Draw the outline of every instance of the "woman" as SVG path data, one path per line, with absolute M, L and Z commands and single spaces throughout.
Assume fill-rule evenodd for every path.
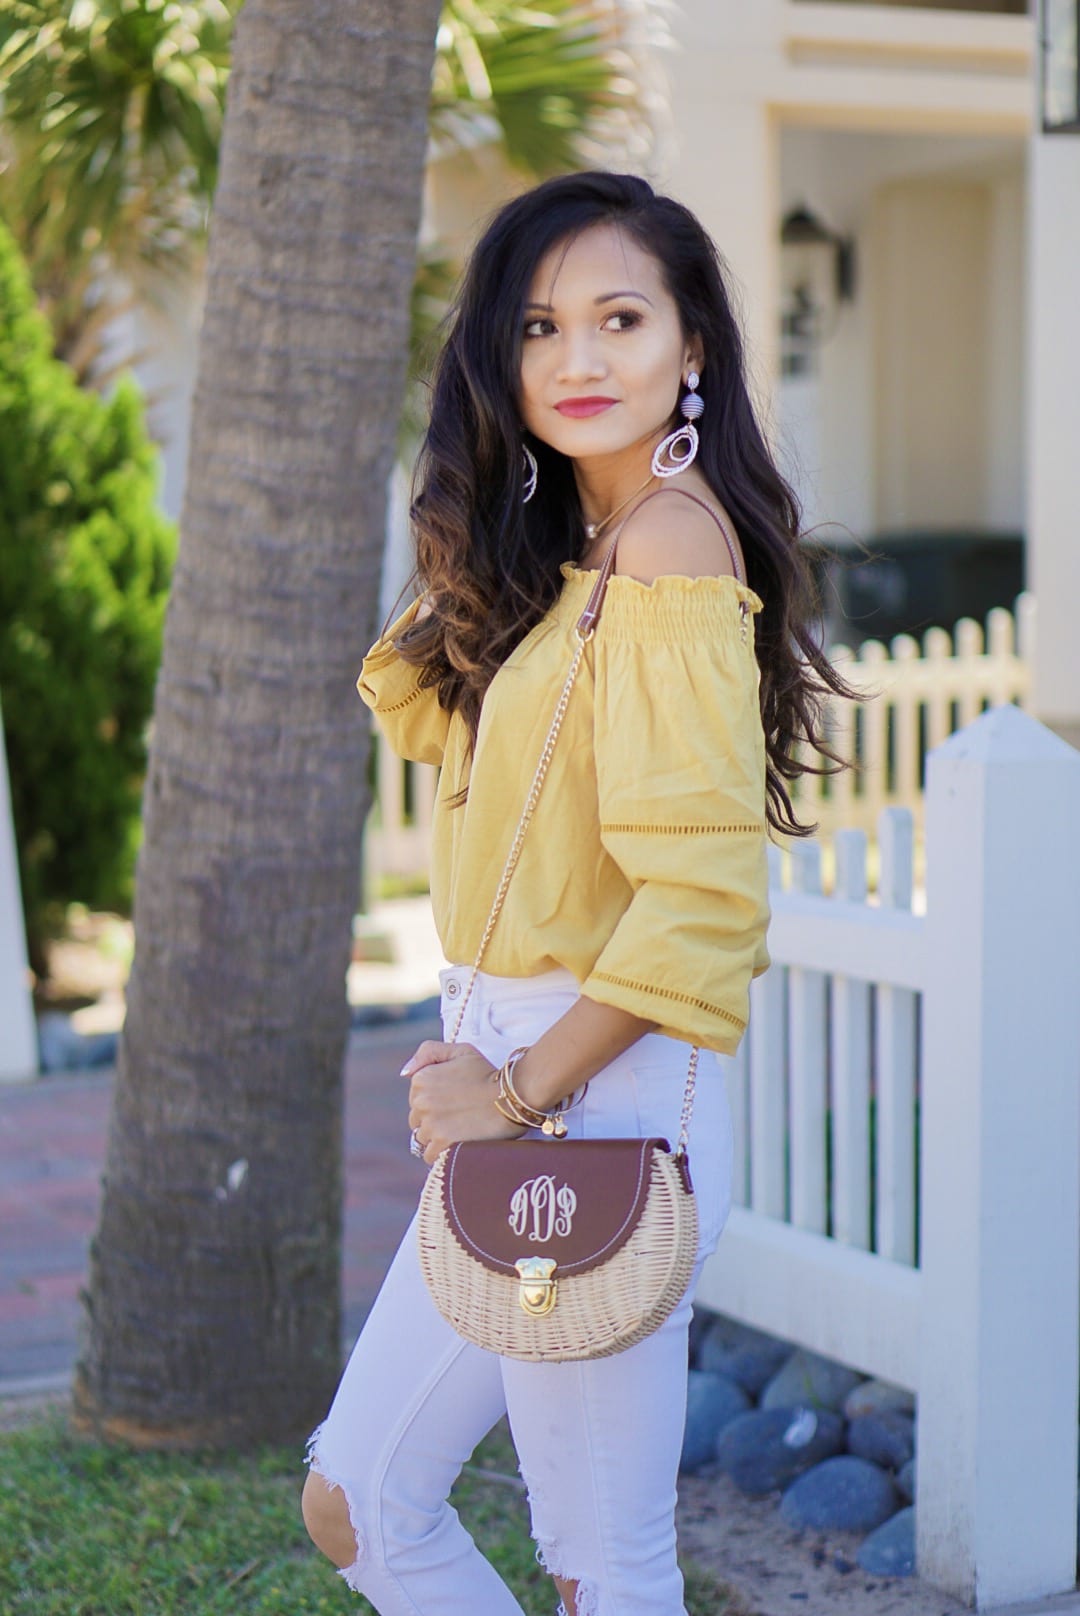
M 716 1245 L 731 1203 L 733 1133 L 718 1054 L 735 1050 L 746 1024 L 750 978 L 767 967 L 767 826 L 798 833 L 787 791 L 796 739 L 815 745 L 822 687 L 841 688 L 802 623 L 797 503 L 773 464 L 748 403 L 740 339 L 712 244 L 690 212 L 635 177 L 592 173 L 551 180 L 500 210 L 472 254 L 437 372 L 413 515 L 421 595 L 366 656 L 357 686 L 401 756 L 442 765 L 432 844 L 432 903 L 446 957 L 459 963 L 442 973 L 444 1041 L 424 1041 L 406 1064 L 413 1149 L 429 1163 L 452 1141 L 522 1135 L 494 1101 L 493 1073 L 515 1047 L 528 1046 L 513 1075 L 524 1104 L 543 1112 L 585 1090 L 565 1119 L 573 1137 L 677 1136 L 690 1045 L 702 1046 L 689 1147 L 700 1214 L 699 1266 Z M 410 1227 L 356 1345 L 327 1419 L 313 1437 L 303 1513 L 314 1541 L 381 1613 L 520 1616 L 520 1607 L 445 1502 L 461 1466 L 490 1427 L 507 1412 L 528 1492 L 538 1557 L 554 1578 L 566 1616 L 673 1616 L 684 1610 L 674 1531 L 675 1486 L 684 1417 L 690 1291 L 659 1330 L 616 1357 L 539 1365 L 497 1357 L 457 1337 L 427 1296 Z M 524 846 L 462 1019 L 455 1027 L 494 894 L 575 645 L 574 627 L 616 533 L 615 565 Z

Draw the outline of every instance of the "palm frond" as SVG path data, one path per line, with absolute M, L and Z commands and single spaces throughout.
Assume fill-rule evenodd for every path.
M 607 0 L 447 0 L 439 27 L 432 95 L 432 131 L 437 153 L 498 139 L 512 165 L 534 179 L 580 165 L 581 145 L 596 123 L 614 110 L 632 112 L 637 98 L 631 62 L 623 45 L 617 12 Z

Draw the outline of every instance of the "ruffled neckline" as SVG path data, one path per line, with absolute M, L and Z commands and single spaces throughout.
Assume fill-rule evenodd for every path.
M 689 576 L 681 574 L 661 574 L 649 584 L 631 575 L 614 573 L 609 580 L 608 590 L 644 599 L 671 597 L 681 595 L 696 597 L 721 596 L 730 591 L 738 602 L 745 601 L 755 614 L 764 609 L 764 603 L 755 591 L 732 574 Z M 563 579 L 588 593 L 595 581 L 600 568 L 583 569 L 570 559 L 559 564 Z

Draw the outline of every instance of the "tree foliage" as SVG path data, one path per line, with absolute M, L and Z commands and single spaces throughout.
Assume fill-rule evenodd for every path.
M 86 379 L 100 380 L 100 335 L 119 310 L 117 277 L 148 294 L 160 273 L 190 270 L 204 247 L 208 210 L 215 186 L 233 27 L 241 0 L 8 0 L 0 13 L 0 211 L 16 233 L 39 298 L 53 325 L 57 350 Z M 583 142 L 611 116 L 634 108 L 636 94 L 615 11 L 601 0 L 446 0 L 438 33 L 431 103 L 432 134 L 437 154 L 493 143 L 529 179 L 572 168 L 581 161 Z M 445 272 L 436 249 L 421 268 L 420 301 L 436 296 Z
M 77 897 L 97 906 L 127 908 L 131 899 L 140 794 L 165 604 L 175 550 L 174 529 L 155 507 L 156 455 L 144 432 L 141 398 L 131 382 L 120 386 L 109 403 L 79 388 L 69 368 L 52 355 L 48 324 L 35 308 L 28 276 L 11 234 L 0 227 L 0 557 L 0 693 L 11 780 L 16 841 L 32 963 L 42 969 L 42 945 L 64 901 Z
M 530 178 L 539 178 L 580 165 L 582 140 L 604 115 L 632 104 L 636 93 L 613 8 L 589 0 L 446 0 L 438 32 L 432 91 L 432 131 L 438 151 L 492 142 L 501 145 L 510 163 Z
M 102 275 L 146 283 L 148 272 L 189 270 L 201 246 L 216 178 L 233 21 L 238 0 L 9 0 L 0 14 L 0 96 L 3 106 L 0 206 L 28 262 L 36 292 L 54 327 L 57 351 L 84 373 L 94 360 L 101 329 L 116 313 L 116 297 L 103 293 Z

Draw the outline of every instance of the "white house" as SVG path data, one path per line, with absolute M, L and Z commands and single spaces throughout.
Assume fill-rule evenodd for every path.
M 859 0 L 740 0 L 609 0 L 636 17 L 655 133 L 649 176 L 696 208 L 729 263 L 753 358 L 755 392 L 782 462 L 803 500 L 807 524 L 828 539 L 931 530 L 1026 536 L 1027 584 L 1041 600 L 1034 708 L 1064 734 L 1080 738 L 1080 643 L 1071 631 L 1080 567 L 1070 535 L 1076 494 L 1071 448 L 1079 428 L 1080 309 L 1075 291 L 1080 254 L 1080 137 L 1045 136 L 1037 130 L 1036 26 L 1023 0 L 866 4 Z M 177 513 L 182 491 L 200 290 L 195 286 L 164 310 L 144 309 L 129 346 L 148 352 L 140 367 L 164 451 L 163 504 Z M 483 215 L 517 183 L 491 148 L 481 146 L 429 169 L 425 229 L 463 254 Z M 386 588 L 392 597 L 404 565 L 399 522 Z M 639 21 L 651 9 L 670 38 L 659 48 Z M 784 235 L 818 234 L 817 244 L 780 239 Z

